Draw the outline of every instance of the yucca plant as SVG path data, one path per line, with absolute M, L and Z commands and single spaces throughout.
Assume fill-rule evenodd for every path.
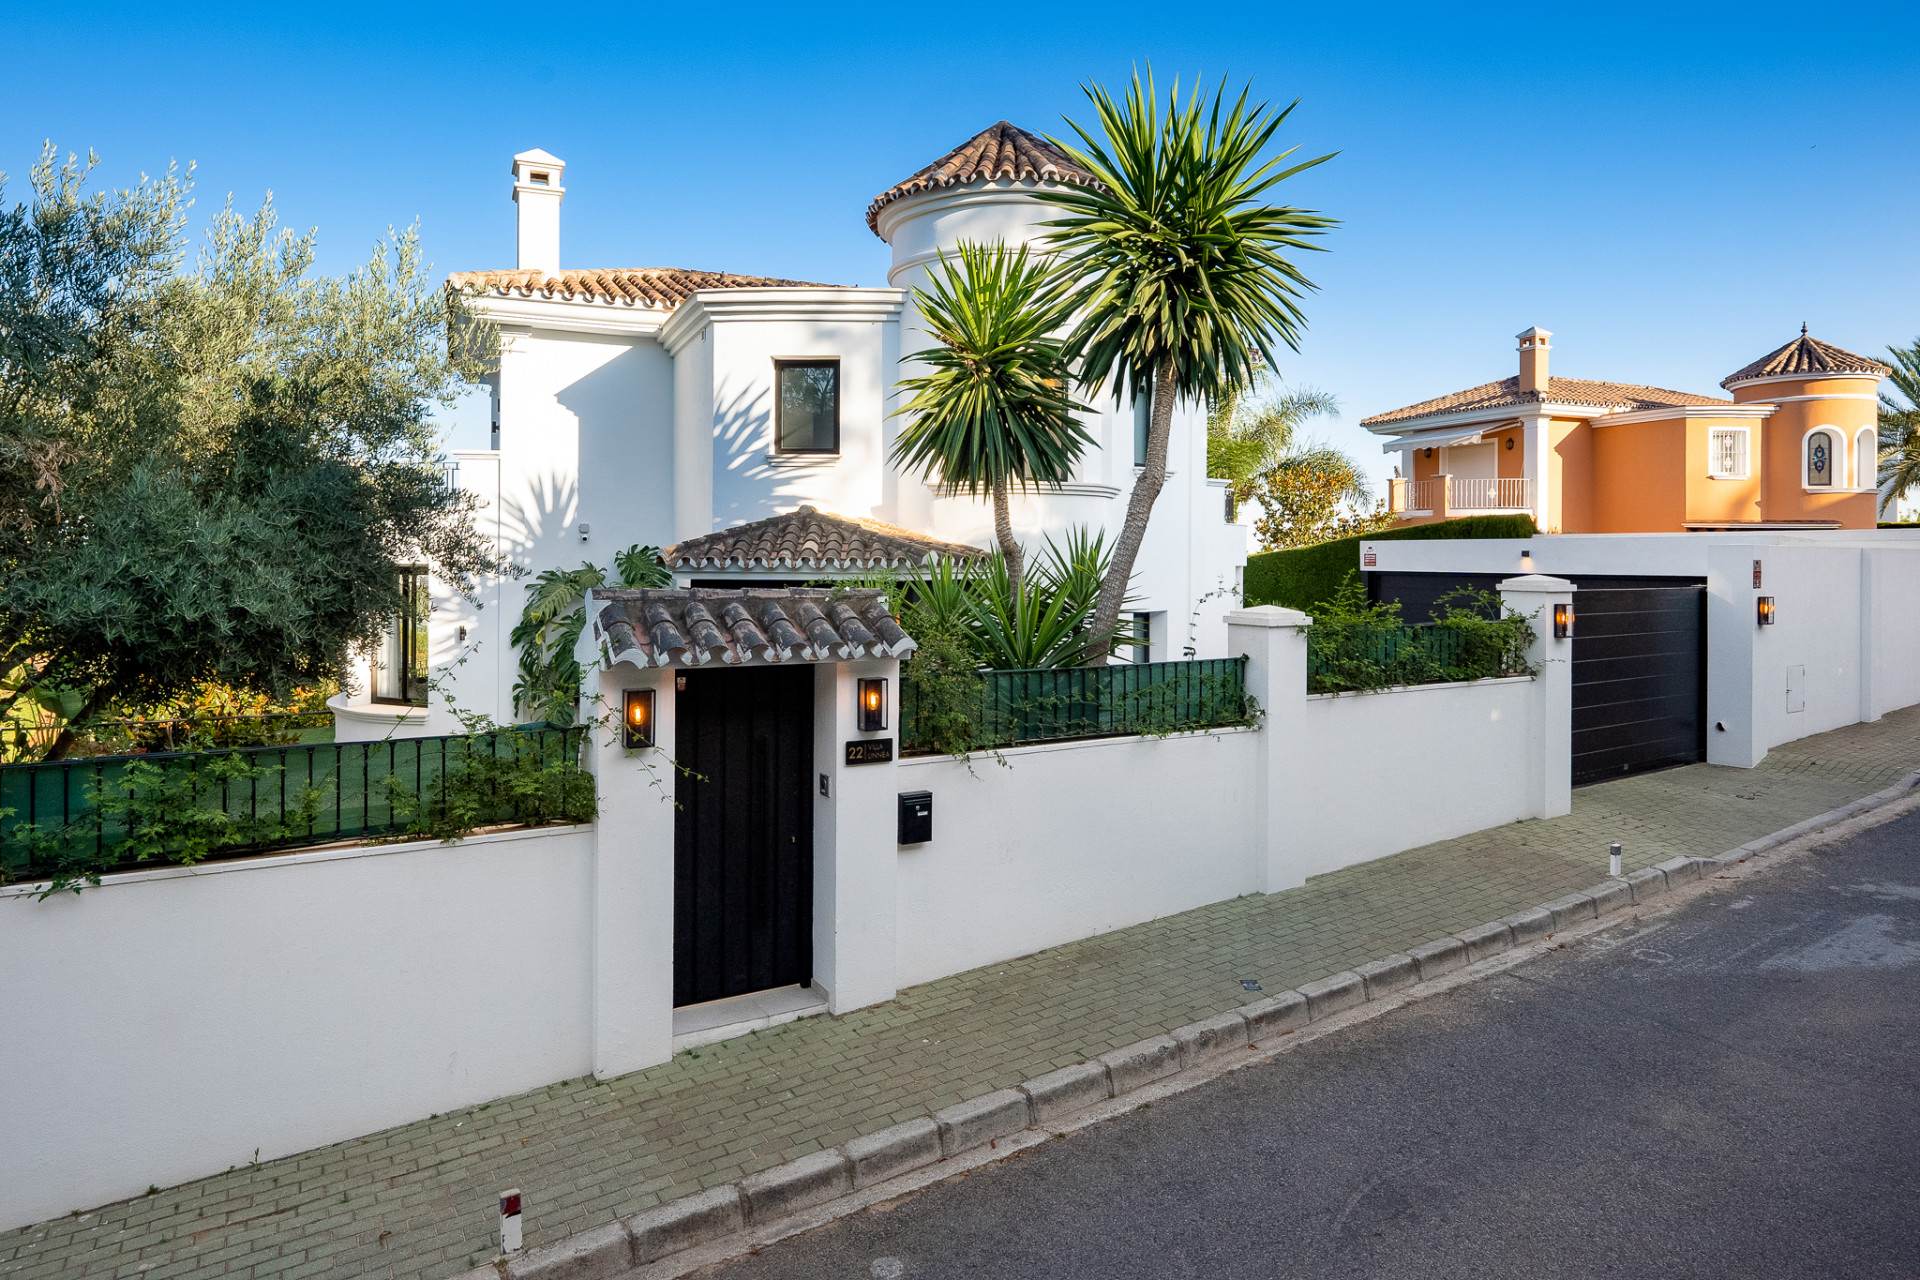
M 1298 300 L 1315 287 L 1288 256 L 1292 251 L 1318 248 L 1308 240 L 1336 224 L 1318 212 L 1265 203 L 1273 187 L 1332 156 L 1285 165 L 1293 150 L 1261 160 L 1290 111 L 1250 103 L 1246 89 L 1228 105 L 1224 80 L 1208 102 L 1198 88 L 1183 100 L 1176 83 L 1163 112 L 1150 74 L 1144 86 L 1137 73 L 1122 101 L 1096 85 L 1085 90 L 1096 115 L 1091 129 L 1068 119 L 1079 144 L 1049 138 L 1097 181 L 1090 187 L 1061 187 L 1048 193 L 1066 216 L 1050 221 L 1049 245 L 1061 254 L 1061 272 L 1075 281 L 1066 303 L 1076 320 L 1065 344 L 1083 384 L 1151 401 L 1146 461 L 1135 483 L 1089 631 L 1099 637 L 1115 628 L 1154 503 L 1164 483 L 1171 418 L 1178 398 L 1210 400 L 1251 383 L 1261 368 L 1273 368 L 1276 343 L 1295 348 L 1305 321 Z M 1107 653 L 1097 646 L 1086 651 L 1089 663 L 1105 663 Z
M 952 259 L 943 254 L 930 272 L 929 285 L 914 289 L 914 299 L 929 334 L 939 345 L 913 354 L 931 372 L 901 380 L 912 399 L 896 413 L 911 417 L 892 450 L 896 462 L 963 492 L 991 496 L 996 536 L 1015 597 L 1022 593 L 1025 556 L 1011 529 L 1010 490 L 1057 485 L 1071 478 L 1075 462 L 1092 438 L 1073 415 L 1088 410 L 1070 396 L 1070 368 L 1056 332 L 1066 325 L 1059 283 L 1042 262 L 1002 244 L 982 246 L 962 242 Z

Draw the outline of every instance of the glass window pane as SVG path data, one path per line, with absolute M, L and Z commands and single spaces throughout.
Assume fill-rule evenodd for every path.
M 1145 391 L 1134 402 L 1133 424 L 1134 428 L 1134 466 L 1145 466 L 1147 461 L 1148 441 L 1151 423 L 1152 396 L 1150 391 Z
M 1808 439 L 1806 462 L 1806 482 L 1808 486 L 1831 486 L 1834 482 L 1834 475 L 1836 462 L 1834 445 L 1835 437 L 1829 432 L 1817 432 Z
M 1873 430 L 1862 430 L 1856 437 L 1856 475 L 1855 488 L 1870 489 L 1877 487 L 1877 441 Z
M 430 605 L 427 569 L 416 566 L 401 570 L 396 585 L 403 602 L 402 612 L 390 621 L 374 660 L 371 696 L 374 701 L 426 705 L 429 649 L 428 632 Z
M 836 452 L 838 448 L 838 362 L 782 363 L 776 366 L 777 390 L 776 420 L 777 448 L 781 451 L 816 452 Z

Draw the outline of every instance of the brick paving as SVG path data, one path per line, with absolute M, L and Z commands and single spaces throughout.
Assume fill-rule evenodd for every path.
M 1243 897 L 906 990 L 894 1003 L 835 1019 L 815 1018 L 679 1055 L 670 1063 L 608 1082 L 580 1079 L 0 1235 L 0 1276 L 22 1280 L 80 1277 L 448 1277 L 492 1256 L 495 1193 L 514 1185 L 527 1193 L 527 1243 L 534 1246 L 1245 1003 L 1244 978 L 1273 992 L 1581 888 L 1604 877 L 1607 842 L 1623 841 L 1630 870 L 1680 854 L 1711 855 L 1888 786 L 1920 766 L 1920 707 L 1780 747 L 1755 771 L 1697 765 L 1578 789 L 1569 817 L 1505 826 L 1341 870 L 1279 895 Z

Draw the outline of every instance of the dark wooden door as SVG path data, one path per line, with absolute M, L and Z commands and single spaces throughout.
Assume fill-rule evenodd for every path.
M 679 1006 L 810 981 L 812 872 L 812 666 L 688 671 L 676 695 L 676 784 L 674 1002 Z

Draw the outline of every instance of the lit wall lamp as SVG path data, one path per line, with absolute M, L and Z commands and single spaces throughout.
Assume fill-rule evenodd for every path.
M 649 689 L 627 689 L 624 693 L 623 736 L 624 746 L 630 750 L 654 747 L 654 690 Z
M 1553 617 L 1553 634 L 1556 639 L 1568 639 L 1574 635 L 1574 609 L 1570 601 L 1554 604 Z
M 1757 619 L 1758 625 L 1765 626 L 1774 624 L 1776 620 L 1775 598 L 1770 596 L 1760 596 L 1757 600 Z
M 887 681 L 883 678 L 865 678 L 857 680 L 858 698 L 858 727 L 861 732 L 875 732 L 887 729 Z
M 1530 574 L 1534 572 L 1534 566 L 1529 547 L 1522 547 L 1520 557 L 1520 572 Z

